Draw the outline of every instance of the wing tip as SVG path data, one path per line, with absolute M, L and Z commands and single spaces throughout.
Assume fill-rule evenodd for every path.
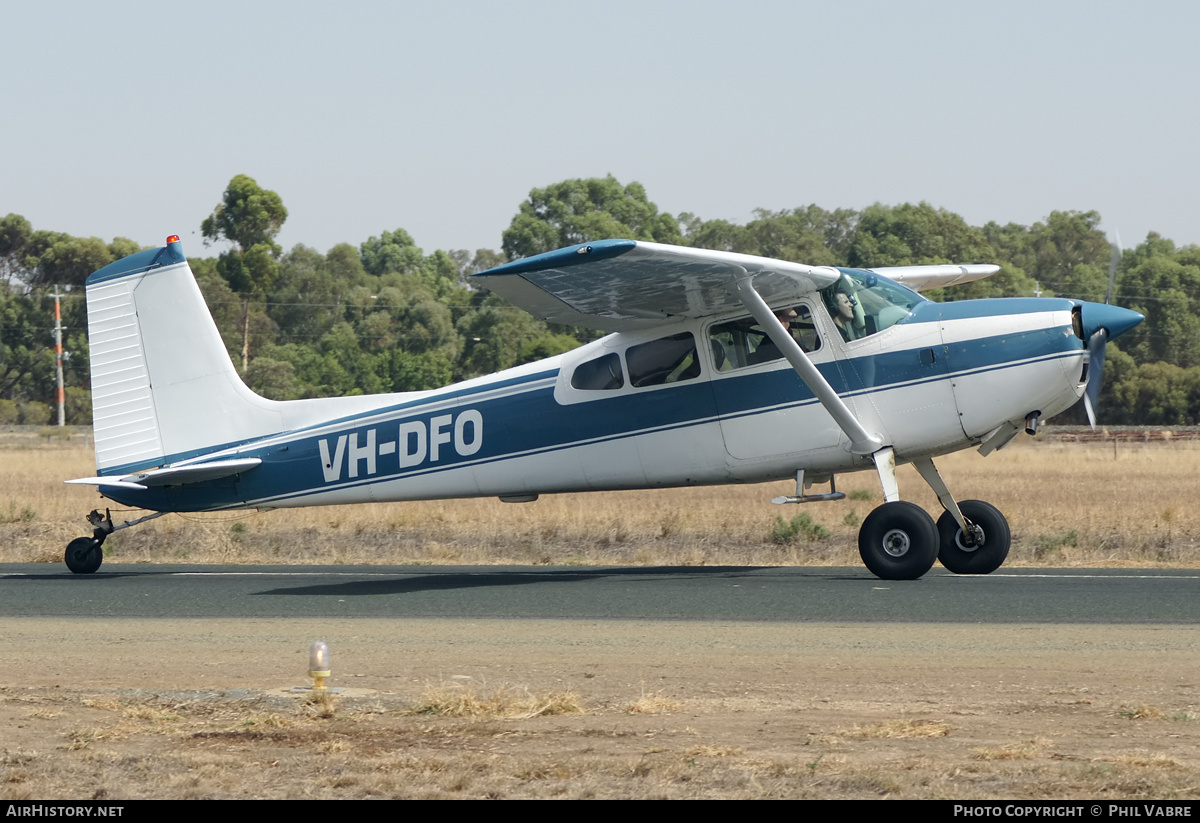
M 624 239 L 608 239 L 582 243 L 560 249 L 550 251 L 524 258 L 472 275 L 473 279 L 503 275 L 517 274 L 548 269 L 562 268 L 602 259 L 607 259 L 621 255 L 637 247 L 639 241 Z

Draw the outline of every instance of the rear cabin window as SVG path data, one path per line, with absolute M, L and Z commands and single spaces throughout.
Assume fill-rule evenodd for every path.
M 692 379 L 700 375 L 700 366 L 694 337 L 689 331 L 631 347 L 625 353 L 631 385 L 635 387 L 655 386 Z
M 716 371 L 723 372 L 782 359 L 782 353 L 754 318 L 749 317 L 710 326 L 709 337 Z M 810 311 L 806 306 L 800 305 L 793 308 L 779 310 L 775 314 L 781 324 L 785 325 L 804 352 L 815 352 L 822 346 Z
M 621 368 L 620 357 L 615 353 L 611 353 L 578 365 L 571 378 L 571 386 L 576 389 L 585 390 L 613 390 L 622 388 L 624 384 L 624 379 Z

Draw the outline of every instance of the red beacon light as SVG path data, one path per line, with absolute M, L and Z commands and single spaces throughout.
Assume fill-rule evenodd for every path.
M 180 239 L 178 235 L 171 235 L 166 239 L 166 243 L 169 244 L 179 242 Z

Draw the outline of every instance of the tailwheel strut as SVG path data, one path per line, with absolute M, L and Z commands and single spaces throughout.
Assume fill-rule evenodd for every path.
M 156 512 L 141 518 L 115 525 L 110 510 L 106 509 L 104 515 L 95 509 L 85 517 L 93 527 L 92 537 L 80 537 L 73 540 L 67 545 L 64 559 L 69 570 L 76 574 L 92 574 L 99 569 L 103 561 L 103 544 L 109 534 L 121 529 L 130 527 L 161 516 L 167 512 Z

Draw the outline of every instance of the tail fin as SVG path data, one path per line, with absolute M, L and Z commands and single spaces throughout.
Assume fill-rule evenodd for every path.
M 283 430 L 284 404 L 257 396 L 242 382 L 233 365 L 176 237 L 172 236 L 165 247 L 142 251 L 106 266 L 88 277 L 86 285 L 90 350 L 94 434 L 98 475 L 112 475 L 154 467 Z

